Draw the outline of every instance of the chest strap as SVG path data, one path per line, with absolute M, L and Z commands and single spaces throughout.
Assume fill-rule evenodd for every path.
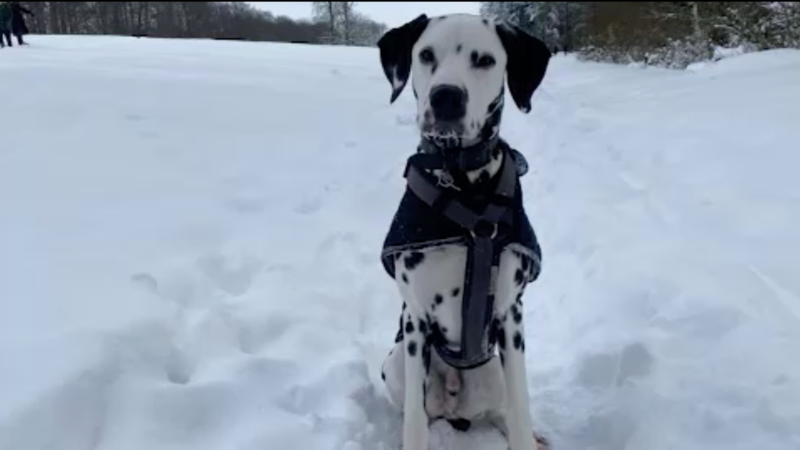
M 514 214 L 511 206 L 517 185 L 517 171 L 510 154 L 506 151 L 500 173 L 495 188 L 488 198 L 488 203 L 480 215 L 459 201 L 459 192 L 441 186 L 438 178 L 418 167 L 413 158 L 409 160 L 405 175 L 410 190 L 422 201 L 464 229 L 468 244 L 468 253 L 463 291 L 462 311 L 461 346 L 460 351 L 454 351 L 447 347 L 442 336 L 432 336 L 434 347 L 445 362 L 455 368 L 466 369 L 477 367 L 489 361 L 494 355 L 494 340 L 489 337 L 494 307 L 494 293 L 501 246 L 514 225 Z

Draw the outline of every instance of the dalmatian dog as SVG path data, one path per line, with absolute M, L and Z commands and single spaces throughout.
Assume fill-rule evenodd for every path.
M 505 434 L 511 450 L 546 449 L 548 443 L 534 432 L 529 407 L 522 300 L 525 287 L 538 276 L 541 254 L 521 205 L 521 190 L 514 180 L 526 171 L 525 158 L 498 138 L 506 85 L 516 106 L 525 113 L 530 112 L 532 95 L 544 78 L 551 54 L 542 42 L 514 26 L 472 15 L 460 14 L 428 18 L 425 14 L 383 35 L 378 44 L 383 70 L 391 85 L 390 104 L 395 102 L 411 78 L 421 142 L 416 153 L 438 162 L 415 172 L 418 177 L 438 180 L 414 191 L 410 176 L 408 189 L 384 246 L 383 262 L 398 287 L 403 302 L 396 342 L 382 366 L 382 375 L 391 401 L 403 410 L 403 450 L 428 450 L 429 425 L 435 420 L 445 419 L 457 430 L 466 431 L 473 422 L 485 420 Z M 497 185 L 510 176 L 507 208 L 512 208 L 522 225 L 514 225 L 525 236 L 494 245 L 491 275 L 481 282 L 489 293 L 481 297 L 480 290 L 466 282 L 471 262 L 491 257 L 470 252 L 469 236 L 456 221 L 473 213 L 436 218 L 452 198 L 468 208 L 489 202 Z M 488 356 L 465 362 L 466 341 L 472 340 L 477 329 L 488 336 L 474 338 Z M 490 298 L 485 316 L 478 306 L 466 304 L 467 290 L 477 298 Z M 435 220 L 428 237 L 408 236 L 430 225 L 429 220 Z M 498 228 L 495 222 L 482 236 L 495 240 Z M 487 319 L 467 329 L 467 316 Z M 427 195 L 435 197 L 429 204 L 419 200 Z

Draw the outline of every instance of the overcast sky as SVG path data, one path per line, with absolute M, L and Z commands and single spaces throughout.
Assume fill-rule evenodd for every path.
M 356 9 L 360 12 L 370 17 L 375 21 L 384 23 L 390 27 L 399 26 L 423 13 L 433 16 L 442 14 L 458 12 L 467 13 L 478 13 L 479 7 L 479 2 L 357 2 Z M 248 2 L 259 8 L 270 11 L 276 15 L 284 15 L 293 18 L 311 18 L 311 2 Z

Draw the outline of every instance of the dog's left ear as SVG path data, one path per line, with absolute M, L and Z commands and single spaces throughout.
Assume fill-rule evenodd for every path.
M 378 42 L 378 46 L 383 70 L 393 89 L 390 101 L 391 104 L 397 99 L 404 89 L 410 75 L 412 60 L 412 50 L 414 45 L 428 25 L 429 19 L 426 14 L 422 14 L 415 19 L 397 28 L 391 29 L 382 36 Z
M 534 92 L 542 82 L 552 54 L 543 42 L 515 26 L 507 23 L 499 23 L 494 26 L 507 54 L 507 79 L 511 95 L 519 109 L 525 113 L 529 112 L 531 108 L 530 100 Z

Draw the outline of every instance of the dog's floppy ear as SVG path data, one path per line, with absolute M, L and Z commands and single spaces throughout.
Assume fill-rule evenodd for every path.
M 426 14 L 422 14 L 415 19 L 397 28 L 391 29 L 381 37 L 378 43 L 383 70 L 393 89 L 390 101 L 392 104 L 402 92 L 410 75 L 412 60 L 412 49 L 418 39 L 428 25 L 429 19 Z
M 494 26 L 507 54 L 507 78 L 509 89 L 513 99 L 520 110 L 527 114 L 531 108 L 530 100 L 533 94 L 543 80 L 552 53 L 543 42 L 515 26 L 507 23 L 499 23 Z

